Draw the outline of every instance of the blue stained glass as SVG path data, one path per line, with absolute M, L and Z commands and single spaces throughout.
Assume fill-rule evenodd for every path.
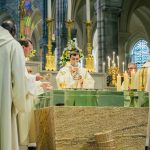
M 131 56 L 132 54 L 131 58 L 133 63 L 136 63 L 138 68 L 142 68 L 141 67 L 147 60 L 150 55 L 150 50 L 147 44 L 148 44 L 147 41 L 143 40 L 140 40 L 136 43 L 135 43 L 132 49 L 132 53 Z
M 28 16 L 32 14 L 32 0 L 25 0 L 24 3 L 24 7 L 26 16 Z

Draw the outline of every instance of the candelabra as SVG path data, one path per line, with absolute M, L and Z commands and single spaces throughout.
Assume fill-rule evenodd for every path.
M 92 72 L 94 72 L 94 59 L 92 55 L 92 49 L 91 34 L 91 28 L 92 22 L 90 21 L 88 22 L 86 22 L 87 34 L 87 52 L 86 63 L 86 67 L 87 71 Z
M 69 46 L 71 39 L 71 32 L 73 24 L 74 21 L 72 20 L 68 20 L 66 21 L 66 25 L 68 32 L 68 38 L 67 36 L 68 43 L 67 43 Z
M 112 67 L 108 68 L 108 73 L 112 78 L 110 85 L 112 86 L 116 86 L 117 80 L 117 76 L 119 72 L 119 68 L 115 66 L 110 66 Z
M 46 56 L 46 64 L 45 69 L 47 70 L 51 70 L 52 71 L 56 70 L 55 59 L 55 57 L 52 53 L 52 21 L 54 20 L 50 19 L 47 19 L 48 33 L 48 43 L 47 48 L 48 50 Z

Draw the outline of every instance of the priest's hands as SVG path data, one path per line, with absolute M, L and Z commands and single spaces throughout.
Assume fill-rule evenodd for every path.
M 43 78 L 43 76 L 42 76 L 38 73 L 35 74 L 36 77 L 36 81 L 42 80 Z
M 82 88 L 84 79 L 82 77 L 81 75 L 81 77 L 78 81 L 77 86 L 77 88 Z
M 48 82 L 42 82 L 40 86 L 45 90 L 52 90 L 53 89 L 52 85 Z

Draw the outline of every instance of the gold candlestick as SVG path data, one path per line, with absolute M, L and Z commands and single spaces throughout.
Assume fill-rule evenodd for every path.
M 20 4 L 19 8 L 20 14 L 20 37 L 21 39 L 24 35 L 24 18 L 25 14 L 24 5 L 24 0 L 20 0 Z
M 109 73 L 112 77 L 112 80 L 110 85 L 112 86 L 116 86 L 117 84 L 117 76 L 119 72 L 119 68 L 115 66 L 110 66 L 112 67 L 108 68 L 108 75 Z
M 46 65 L 45 69 L 48 70 L 52 70 L 52 71 L 56 70 L 55 60 L 55 56 L 52 54 L 52 19 L 47 19 L 48 33 L 48 43 L 47 48 L 48 50 L 46 56 Z
M 92 22 L 90 21 L 88 22 L 86 22 L 87 34 L 87 52 L 86 63 L 86 67 L 87 71 L 92 72 L 94 72 L 94 59 L 92 55 L 92 49 L 91 34 L 91 28 Z
M 71 20 L 67 20 L 66 22 L 66 26 L 68 31 L 68 38 L 67 36 L 68 43 L 67 43 L 69 46 L 71 39 L 71 34 L 73 23 L 75 21 Z

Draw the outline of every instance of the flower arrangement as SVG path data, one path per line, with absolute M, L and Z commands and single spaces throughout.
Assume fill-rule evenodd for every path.
M 36 53 L 36 50 L 31 50 L 29 57 L 30 58 L 34 57 Z
M 80 58 L 84 57 L 82 50 L 82 49 L 79 48 L 76 43 L 75 43 L 72 39 L 66 48 L 64 48 L 64 50 L 60 59 L 60 65 L 63 66 L 69 61 L 70 61 L 70 53 L 74 51 L 78 51 L 79 53 Z

